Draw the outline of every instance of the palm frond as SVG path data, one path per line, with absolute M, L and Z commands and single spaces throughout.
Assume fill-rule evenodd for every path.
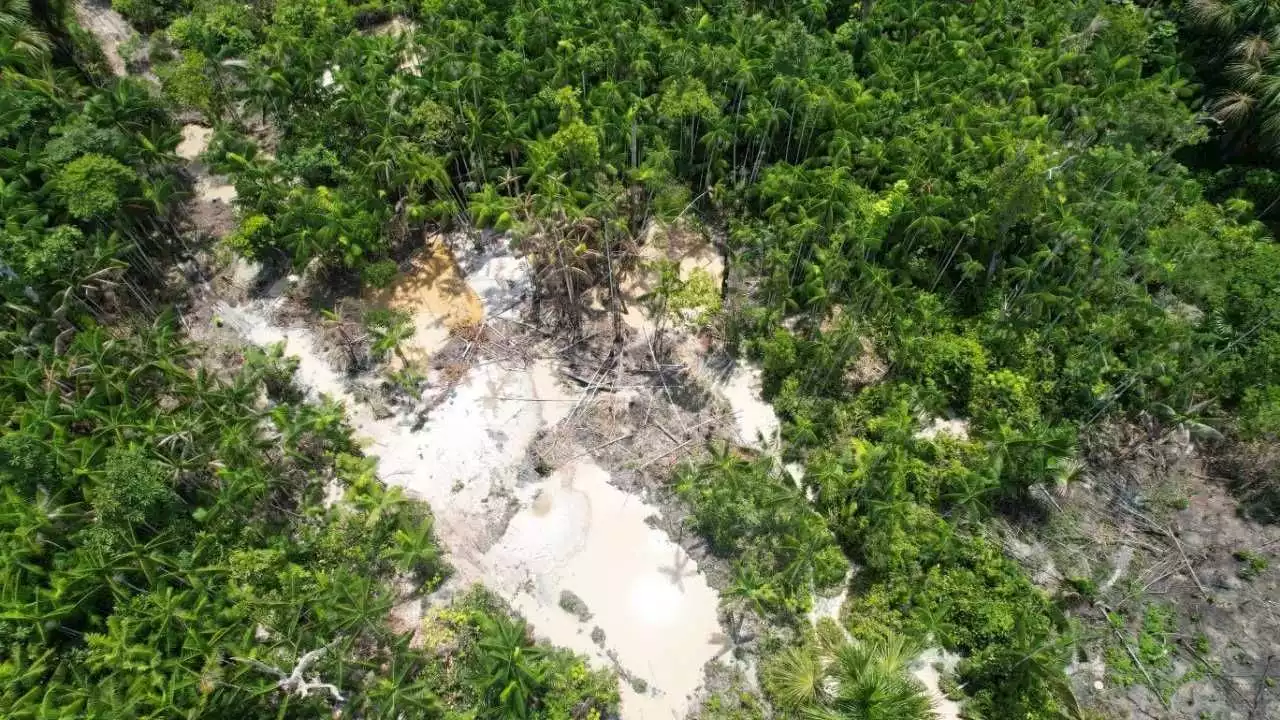
M 1268 107 L 1261 110 L 1261 139 L 1263 143 L 1274 150 L 1280 146 L 1280 111 L 1273 107 Z
M 1230 2 L 1223 0 L 1189 0 L 1186 5 L 1186 11 L 1190 19 L 1198 25 L 1216 30 L 1223 33 L 1230 33 L 1235 29 L 1238 19 L 1235 9 Z
M 1256 96 L 1240 91 L 1231 91 L 1215 99 L 1210 108 L 1211 114 L 1220 122 L 1227 124 L 1234 124 L 1242 122 L 1252 114 L 1258 102 Z
M 16 54 L 26 56 L 33 59 L 45 56 L 50 48 L 50 41 L 46 34 L 28 25 L 23 24 L 18 26 L 11 32 L 6 29 L 1 35 L 6 36 L 11 48 Z
M 1254 89 L 1266 76 L 1265 71 L 1261 63 L 1254 61 L 1241 61 L 1232 63 L 1226 66 L 1225 73 L 1230 80 L 1239 87 L 1247 89 Z
M 1251 34 L 1236 42 L 1232 49 L 1232 53 L 1242 61 L 1248 63 L 1259 64 L 1268 57 L 1271 51 L 1271 42 L 1261 34 Z
M 871 643 L 871 650 L 881 670 L 887 675 L 896 675 L 906 668 L 909 664 L 920 652 L 920 648 L 904 635 L 892 634 Z
M 789 648 L 767 665 L 764 670 L 764 681 L 770 692 L 779 705 L 792 709 L 799 709 L 821 703 L 827 694 L 825 685 L 827 676 L 821 660 L 815 652 L 806 647 Z

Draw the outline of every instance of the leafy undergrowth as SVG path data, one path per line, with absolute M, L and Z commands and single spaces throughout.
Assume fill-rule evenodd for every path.
M 492 714 L 508 717 L 597 720 L 616 715 L 618 704 L 618 679 L 612 672 L 588 668 L 584 658 L 566 650 L 532 642 L 530 630 L 522 620 L 512 618 L 503 602 L 479 585 L 451 605 L 427 610 L 420 632 L 424 651 L 438 660 L 424 671 L 434 691 L 452 708 L 488 707 Z
M 811 608 L 813 592 L 837 589 L 844 580 L 849 566 L 829 529 L 792 482 L 776 474 L 769 458 L 749 460 L 738 456 L 725 445 L 714 452 L 714 460 L 698 468 L 684 468 L 676 483 L 676 493 L 691 506 L 693 527 L 709 541 L 713 551 L 734 561 L 734 580 L 727 596 L 762 615 L 781 613 L 802 616 Z
M 1105 657 L 1109 681 L 1123 687 L 1140 684 L 1147 686 L 1167 702 L 1174 692 L 1184 684 L 1201 676 L 1196 670 L 1177 673 L 1174 660 L 1178 651 L 1175 645 L 1175 638 L 1179 631 L 1176 614 L 1169 608 L 1156 604 L 1150 604 L 1140 613 L 1136 637 L 1127 637 L 1129 621 L 1118 613 L 1109 614 L 1107 619 L 1116 632 L 1114 644 L 1106 646 Z

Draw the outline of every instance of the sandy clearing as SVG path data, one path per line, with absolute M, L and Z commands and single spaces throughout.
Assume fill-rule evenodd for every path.
M 942 692 L 940 684 L 942 675 L 937 666 L 941 666 L 944 672 L 951 673 L 962 658 L 939 648 L 929 648 L 922 653 L 911 663 L 911 674 L 925 686 L 926 694 L 932 703 L 937 720 L 960 720 L 961 705 L 950 699 Z
M 195 184 L 195 194 L 199 200 L 212 203 L 221 203 L 230 205 L 237 197 L 237 192 L 234 185 L 211 177 L 200 177 Z
M 207 149 L 214 131 L 212 128 L 196 124 L 185 124 L 181 130 L 181 140 L 174 150 L 180 158 L 190 161 L 197 161 L 202 153 Z
M 451 586 L 481 582 L 503 593 L 532 622 L 539 637 L 584 653 L 599 667 L 614 666 L 648 683 L 644 694 L 623 682 L 621 715 L 625 718 L 683 718 L 703 678 L 702 667 L 719 653 L 718 595 L 681 547 L 646 521 L 660 511 L 611 485 L 609 473 L 586 458 L 573 461 L 542 482 L 531 476 L 528 450 L 538 432 L 564 419 L 580 399 L 558 381 L 554 365 L 544 360 L 524 368 L 488 363 L 473 367 L 417 433 L 404 418 L 378 419 L 349 393 L 347 379 L 333 370 L 309 328 L 277 326 L 272 320 L 282 300 L 275 298 L 239 306 L 218 303 L 214 314 L 257 345 L 285 342 L 287 353 L 298 359 L 297 381 L 312 393 L 343 401 L 355 433 L 378 460 L 382 479 L 430 503 L 439 536 L 456 570 Z M 528 263 L 505 253 L 479 259 L 481 266 L 451 293 L 429 291 L 423 275 L 434 274 L 437 281 L 458 273 L 441 244 L 425 253 L 421 271 L 413 271 L 389 300 L 413 309 L 415 324 L 425 322 L 421 339 L 430 343 L 434 327 L 476 320 L 478 301 L 484 318 L 499 317 L 530 297 Z M 236 197 L 234 186 L 211 174 L 199 161 L 213 134 L 209 127 L 185 125 L 176 153 L 190 164 L 199 201 L 230 204 Z M 121 77 L 128 72 L 116 49 L 133 34 L 120 14 L 94 1 L 76 5 L 78 20 L 98 38 L 113 72 Z M 558 606 L 562 589 L 584 598 L 606 638 L 603 648 L 595 646 L 585 625 Z M 679 259 L 682 276 L 698 266 L 719 280 L 724 268 L 710 247 L 707 252 Z M 412 623 L 420 616 L 408 605 L 395 618 Z M 392 20 L 385 32 L 400 34 L 413 28 Z M 401 67 L 416 69 L 417 56 L 410 54 Z M 325 86 L 332 83 L 332 71 L 326 70 Z
M 314 392 L 344 401 L 351 423 L 369 453 L 378 457 L 380 477 L 431 504 L 438 533 L 456 573 L 439 593 L 442 600 L 478 581 L 500 593 L 529 619 L 539 637 L 586 654 L 598 667 L 616 667 L 649 685 L 643 694 L 622 683 L 622 718 L 683 718 L 703 678 L 702 667 L 719 652 L 718 596 L 692 561 L 675 542 L 646 521 L 661 511 L 611 485 L 609 473 L 582 454 L 542 480 L 533 471 L 528 450 L 539 432 L 566 418 L 580 396 L 559 382 L 554 364 L 543 359 L 523 368 L 492 361 L 474 366 L 415 433 L 406 418 L 377 419 L 348 393 L 345 379 L 331 369 L 308 329 L 279 327 L 271 322 L 274 300 L 245 306 L 219 308 L 219 315 L 257 344 L 286 341 L 288 354 L 299 358 L 298 381 Z M 527 300 L 530 292 L 528 263 L 511 255 L 465 256 L 467 266 L 476 268 L 465 281 L 490 319 Z M 585 624 L 559 606 L 560 593 L 567 590 L 581 597 L 594 616 Z M 590 640 L 593 626 L 606 633 L 603 649 Z

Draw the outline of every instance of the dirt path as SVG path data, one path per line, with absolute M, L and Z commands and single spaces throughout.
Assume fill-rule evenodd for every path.
M 74 10 L 78 23 L 97 38 L 110 68 L 116 76 L 122 77 L 128 74 L 125 62 L 118 53 L 119 46 L 130 38 L 135 33 L 125 19 L 104 0 L 81 0 L 75 4 Z

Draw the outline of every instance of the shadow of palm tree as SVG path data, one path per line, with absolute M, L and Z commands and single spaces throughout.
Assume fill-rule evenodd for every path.
M 690 567 L 692 558 L 678 546 L 674 549 L 674 557 L 671 566 L 659 567 L 659 572 L 669 577 L 681 592 L 685 590 L 683 581 L 685 577 L 691 577 L 697 575 L 698 571 L 696 567 Z

